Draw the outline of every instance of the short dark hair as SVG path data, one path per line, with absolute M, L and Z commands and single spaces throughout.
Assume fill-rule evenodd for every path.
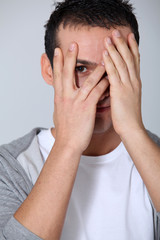
M 60 25 L 62 24 L 64 29 L 67 26 L 83 26 L 100 27 L 109 29 L 113 27 L 120 26 L 129 26 L 135 35 L 136 40 L 139 45 L 139 35 L 138 24 L 135 16 L 133 12 L 134 8 L 127 0 L 65 0 L 62 2 L 58 2 L 55 7 L 55 9 L 51 15 L 46 25 L 45 26 L 46 30 L 45 35 L 45 50 L 48 57 L 53 68 L 53 56 L 54 50 L 58 45 L 57 33 Z

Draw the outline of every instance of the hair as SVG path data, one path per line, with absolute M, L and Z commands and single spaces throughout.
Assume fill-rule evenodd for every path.
M 114 28 L 117 26 L 129 26 L 133 32 L 135 36 L 137 42 L 139 45 L 139 35 L 138 24 L 135 16 L 133 12 L 134 10 L 133 6 L 126 0 L 63 0 L 65 1 L 56 3 L 55 9 L 51 15 L 46 25 L 44 26 L 46 30 L 45 33 L 45 51 L 50 61 L 52 68 L 53 66 L 53 57 L 54 49 L 59 45 L 57 35 L 60 25 L 62 25 L 64 29 L 68 26 L 72 27 L 82 26 L 97 27 L 108 28 L 106 29 Z

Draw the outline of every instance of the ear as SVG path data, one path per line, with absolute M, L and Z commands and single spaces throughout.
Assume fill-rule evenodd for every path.
M 53 70 L 49 60 L 47 56 L 48 55 L 44 53 L 43 55 L 42 53 L 41 60 L 41 73 L 43 77 L 43 79 L 44 79 L 46 83 L 53 86 Z

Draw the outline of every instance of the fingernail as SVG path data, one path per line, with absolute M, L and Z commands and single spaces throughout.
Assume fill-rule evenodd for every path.
M 114 31 L 114 36 L 116 37 L 120 37 L 121 35 L 119 31 L 117 30 Z
M 103 66 L 105 66 L 104 61 L 102 61 L 101 64 Z
M 73 43 L 69 46 L 69 50 L 72 52 L 75 48 L 75 44 Z
M 109 45 L 113 44 L 112 43 L 112 42 L 111 38 L 107 37 L 106 40 Z
M 56 47 L 54 51 L 54 56 L 58 56 L 58 49 Z
M 134 33 L 131 33 L 131 36 L 132 40 L 135 40 L 135 36 Z

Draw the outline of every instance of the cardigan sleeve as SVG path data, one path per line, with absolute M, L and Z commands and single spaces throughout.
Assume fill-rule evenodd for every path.
M 37 236 L 33 233 L 31 232 L 22 225 L 14 218 L 14 214 L 23 202 L 29 193 L 31 189 L 31 186 L 24 171 L 15 159 L 14 164 L 12 164 L 12 161 L 10 162 L 0 155 L 0 239 L 3 240 L 38 240 L 43 240 Z

